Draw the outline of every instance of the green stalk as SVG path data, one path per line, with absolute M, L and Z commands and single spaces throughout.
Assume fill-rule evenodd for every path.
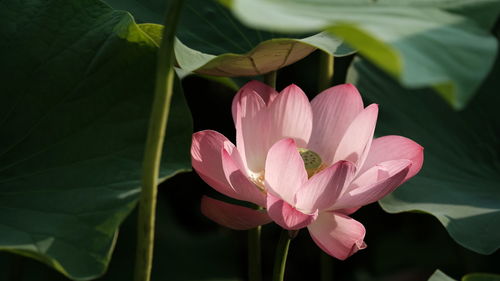
M 284 281 L 284 276 L 289 247 L 291 240 L 297 235 L 298 231 L 288 231 L 283 229 L 281 233 L 280 237 L 276 251 L 275 257 L 275 261 L 273 275 L 273 281 Z
M 257 226 L 257 227 L 249 230 L 248 233 L 248 281 L 262 281 L 261 260 L 261 226 Z
M 319 91 L 322 91 L 330 87 L 331 87 L 333 79 L 334 71 L 334 57 L 331 55 L 325 52 L 320 52 L 320 56 L 319 75 L 318 84 Z
M 173 0 L 170 5 L 164 23 L 165 28 L 158 53 L 158 58 L 156 74 L 155 94 L 152 109 L 148 131 L 143 164 L 142 190 L 139 203 L 138 236 L 136 255 L 134 281 L 149 281 L 152 269 L 153 259 L 156 203 L 158 181 L 161 156 L 173 90 L 174 82 L 174 39 L 177 25 L 180 15 L 183 0 Z
M 272 71 L 270 72 L 265 74 L 263 78 L 264 78 L 264 83 L 272 87 L 272 88 L 276 88 L 277 72 L 278 71 Z

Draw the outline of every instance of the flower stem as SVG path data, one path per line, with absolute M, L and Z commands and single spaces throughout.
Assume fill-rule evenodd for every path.
M 260 240 L 261 236 L 261 226 L 257 226 L 257 227 L 249 230 L 248 233 L 248 281 L 262 281 L 261 262 L 261 244 Z
M 270 72 L 265 74 L 263 78 L 264 78 L 264 83 L 266 83 L 268 85 L 273 88 L 276 88 L 277 72 L 278 71 L 272 71 Z
M 142 190 L 139 203 L 138 228 L 138 237 L 136 253 L 135 270 L 134 275 L 135 281 L 149 281 L 152 269 L 153 257 L 155 223 L 156 201 L 160 162 L 170 106 L 173 92 L 174 80 L 174 41 L 177 23 L 179 18 L 183 0 L 172 0 L 164 22 L 165 27 L 159 50 L 157 63 L 155 91 L 147 137 L 143 163 Z
M 284 281 L 284 275 L 285 271 L 288 252 L 289 246 L 291 241 L 296 235 L 298 231 L 288 231 L 283 229 L 281 233 L 280 237 L 276 251 L 275 257 L 275 261 L 273 275 L 273 281 Z
M 321 52 L 320 55 L 319 76 L 318 83 L 319 92 L 331 87 L 332 82 L 333 80 L 334 70 L 334 57 L 331 55 L 325 52 Z

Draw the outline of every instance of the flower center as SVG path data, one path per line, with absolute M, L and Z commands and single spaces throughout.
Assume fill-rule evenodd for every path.
M 298 151 L 302 159 L 309 178 L 313 175 L 318 172 L 322 169 L 322 160 L 320 156 L 315 152 L 311 150 L 303 148 L 297 148 Z

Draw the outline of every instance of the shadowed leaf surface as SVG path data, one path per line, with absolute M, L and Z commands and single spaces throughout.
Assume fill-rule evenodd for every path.
M 92 279 L 102 274 L 106 269 L 114 243 L 118 226 L 133 208 L 138 199 L 142 158 L 152 99 L 156 53 L 157 48 L 152 40 L 136 25 L 127 13 L 114 11 L 100 2 L 92 0 L 76 1 L 47 0 L 41 1 L 8 1 L 0 2 L 0 58 L 2 71 L 0 97 L 0 249 L 32 257 L 52 266 L 72 279 Z M 188 153 L 191 131 L 191 119 L 180 88 L 177 84 L 167 133 L 166 156 L 163 160 L 161 177 L 165 178 L 190 168 Z

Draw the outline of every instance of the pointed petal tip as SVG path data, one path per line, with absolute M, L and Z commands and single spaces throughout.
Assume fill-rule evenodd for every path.
M 298 92 L 305 95 L 305 94 L 301 88 L 297 85 L 293 83 L 289 85 L 282 90 L 281 93 L 282 94 L 293 92 Z
M 242 88 L 255 88 L 255 86 L 260 87 L 269 86 L 264 83 L 258 80 L 251 80 L 251 81 L 245 84 Z
M 219 134 L 218 132 L 210 130 L 203 130 L 193 133 L 192 135 L 191 152 L 199 148 L 200 143 L 206 135 L 213 134 L 211 133 Z
M 279 140 L 272 145 L 268 152 L 268 156 L 269 155 L 269 151 L 274 150 L 282 149 L 286 147 L 288 149 L 290 149 L 290 146 L 297 147 L 297 145 L 295 139 L 291 138 L 284 138 L 280 140 Z
M 257 93 L 262 96 L 266 103 L 270 95 L 275 95 L 273 94 L 277 93 L 273 88 L 266 84 L 260 81 L 256 80 L 252 80 L 241 87 L 240 91 L 253 91 Z
M 368 109 L 373 110 L 378 112 L 379 106 L 377 103 L 373 103 L 371 104 L 365 108 L 365 110 Z
M 379 105 L 375 103 L 373 103 L 369 105 L 360 113 L 360 115 L 364 113 L 362 112 L 366 112 L 365 114 L 367 115 L 364 115 L 370 119 L 366 119 L 372 121 L 373 129 L 374 127 L 375 129 L 378 118 L 379 109 Z M 373 139 L 373 135 L 372 133 L 372 137 Z M 370 142 L 371 144 L 371 139 Z
M 343 83 L 345 84 L 341 84 L 334 87 L 338 87 L 340 89 L 344 89 L 350 91 L 356 90 L 354 91 L 358 92 L 357 87 L 351 83 Z
M 338 162 L 339 168 L 344 169 L 346 170 L 347 174 L 351 175 L 346 178 L 346 181 L 350 182 L 352 180 L 356 173 L 357 168 L 356 164 L 351 161 L 345 160 L 341 160 Z
M 329 94 L 348 95 L 352 95 L 352 98 L 357 98 L 361 99 L 361 96 L 359 91 L 356 86 L 350 83 L 346 83 L 344 84 L 340 84 L 326 89 L 319 94 Z
M 352 161 L 346 160 L 340 160 L 336 163 L 333 164 L 336 165 L 336 164 L 342 166 L 355 167 L 355 165 Z
M 235 125 L 237 124 L 238 112 L 242 110 L 246 111 L 249 105 L 255 105 L 259 104 L 264 107 L 268 105 L 272 100 L 274 100 L 278 93 L 275 89 L 261 82 L 256 80 L 252 80 L 240 88 L 236 94 L 233 99 L 232 106 L 232 112 L 233 118 Z
M 290 145 L 296 146 L 296 141 L 292 138 L 284 138 L 286 139 L 282 139 L 283 143 L 287 143 L 285 144 Z
M 345 260 L 353 255 L 359 251 L 367 248 L 367 244 L 362 239 L 354 242 L 350 251 L 347 255 L 338 257 L 340 261 L 341 260 Z
M 252 80 L 248 82 L 239 89 L 238 94 L 240 94 L 248 91 L 250 92 L 255 91 L 255 92 L 260 94 L 262 92 L 266 90 L 269 90 L 270 86 L 260 81 L 256 80 Z
M 225 146 L 221 147 L 221 157 L 222 161 L 231 159 L 231 155 L 230 154 L 227 150 Z
M 337 166 L 337 169 L 345 169 L 349 171 L 354 173 L 356 169 L 356 165 L 354 162 L 347 160 L 340 160 L 336 162 L 328 168 L 327 169 L 334 167 L 332 166 Z

